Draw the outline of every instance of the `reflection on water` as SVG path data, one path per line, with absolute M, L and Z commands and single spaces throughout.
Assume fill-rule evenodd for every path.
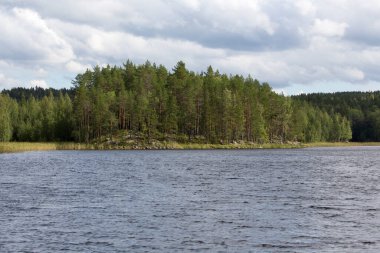
M 262 252 L 380 252 L 380 148 L 323 148 L 292 150 L 166 151 L 65 151 L 0 154 L 0 252 L 54 252 L 62 250 L 84 252 L 165 252 L 181 251 Z

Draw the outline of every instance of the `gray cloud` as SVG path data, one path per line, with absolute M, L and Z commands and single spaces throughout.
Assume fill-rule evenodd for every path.
M 298 14 L 294 9 L 285 4 L 268 5 L 262 6 L 268 13 L 261 9 L 261 4 L 257 1 L 246 0 L 229 2 L 225 1 L 130 1 L 126 5 L 124 1 L 96 1 L 92 2 L 81 0 L 73 0 L 65 1 L 65 8 L 53 1 L 40 0 L 32 1 L 16 1 L 20 7 L 35 9 L 44 19 L 55 19 L 80 25 L 86 24 L 100 29 L 122 31 L 145 37 L 169 37 L 177 39 L 194 41 L 208 47 L 215 47 L 236 50 L 277 50 L 299 45 L 300 37 L 297 30 Z M 281 18 L 283 14 L 285 18 Z M 267 14 L 272 14 L 272 17 Z
M 192 70 L 201 71 L 211 64 L 223 72 L 251 74 L 263 81 L 268 81 L 277 88 L 290 88 L 296 85 L 318 90 L 318 84 L 335 83 L 344 90 L 344 85 L 360 87 L 374 87 L 380 80 L 378 69 L 380 58 L 380 4 L 375 0 L 361 2 L 346 0 L 329 1 L 295 0 L 242 0 L 234 1 L 212 0 L 207 1 L 193 0 L 172 1 L 166 0 L 101 0 L 97 1 L 81 0 L 54 1 L 42 0 L 7 0 L 0 3 L 0 63 L 2 62 L 0 73 L 0 89 L 18 83 L 31 83 L 58 86 L 70 85 L 67 78 L 97 64 L 120 64 L 128 58 L 140 63 L 149 60 L 164 64 L 170 69 L 178 60 L 184 60 Z

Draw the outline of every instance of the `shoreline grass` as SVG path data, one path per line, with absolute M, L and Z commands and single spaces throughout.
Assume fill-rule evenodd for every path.
M 68 143 L 46 142 L 0 142 L 0 153 L 24 152 L 27 151 L 39 151 L 60 150 L 80 150 L 88 148 L 86 144 L 74 143 Z
M 380 142 L 317 142 L 315 143 L 305 143 L 303 144 L 305 148 L 320 147 L 351 147 L 370 146 L 380 146 Z
M 180 143 L 172 141 L 162 141 L 164 142 L 144 143 L 120 144 L 113 144 L 105 143 L 95 144 L 97 143 L 90 144 L 67 142 L 68 143 L 50 142 L 0 142 L 0 153 L 24 152 L 29 151 L 39 151 L 62 150 L 194 150 L 217 149 L 281 149 L 302 148 L 325 147 L 344 147 L 367 146 L 380 146 L 380 142 L 335 142 L 330 143 L 328 142 L 306 143 L 286 143 L 282 144 L 266 143 L 265 144 L 249 143 L 213 144 L 201 143 Z

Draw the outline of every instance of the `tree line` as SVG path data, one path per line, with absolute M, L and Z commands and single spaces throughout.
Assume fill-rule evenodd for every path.
M 137 134 L 148 140 L 155 139 L 163 140 L 168 139 L 187 141 L 200 141 L 210 143 L 228 143 L 240 141 L 260 143 L 273 142 L 280 143 L 288 141 L 313 142 L 322 141 L 346 141 L 351 139 L 352 134 L 349 120 L 341 114 L 315 106 L 301 99 L 296 99 L 275 93 L 268 83 L 261 83 L 249 76 L 221 74 L 210 66 L 205 72 L 196 73 L 187 69 L 185 63 L 180 60 L 170 72 L 165 66 L 148 63 L 139 65 L 128 61 L 121 66 L 95 67 L 76 76 L 71 89 L 67 90 L 24 89 L 20 88 L 4 91 L 0 96 L 0 141 L 72 141 L 85 142 L 98 141 L 105 137 L 111 137 L 120 132 Z

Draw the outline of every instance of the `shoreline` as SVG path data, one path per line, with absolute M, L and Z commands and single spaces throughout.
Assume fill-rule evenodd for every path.
M 320 147 L 348 147 L 371 146 L 380 146 L 380 142 L 336 142 L 328 143 L 330 142 L 307 143 L 287 143 L 281 144 L 267 143 L 263 144 L 251 143 L 216 144 L 187 143 L 167 142 L 158 142 L 147 144 L 140 143 L 128 145 L 121 145 L 110 143 L 92 144 L 65 142 L 61 143 L 57 142 L 0 142 L 0 153 L 10 153 L 17 152 L 38 151 L 65 150 L 204 150 L 223 149 L 227 150 L 232 149 L 294 149 Z

